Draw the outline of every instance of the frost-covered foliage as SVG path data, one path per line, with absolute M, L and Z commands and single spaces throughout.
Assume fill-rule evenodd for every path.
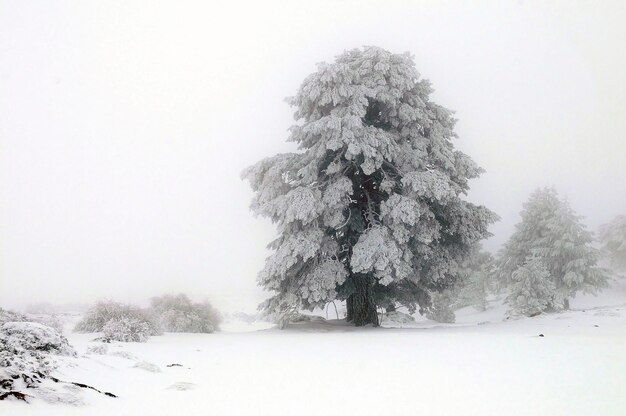
M 305 322 L 324 322 L 325 318 L 321 317 L 321 316 L 298 313 L 299 314 L 295 314 L 290 317 L 290 323 Z
M 476 246 L 461 267 L 461 277 L 456 290 L 458 299 L 455 305 L 456 309 L 468 306 L 472 306 L 481 311 L 487 310 L 487 298 L 490 293 L 494 291 L 493 276 L 495 266 L 493 256 L 489 253 L 481 250 L 477 244 Z
M 428 306 L 429 292 L 442 290 L 450 285 L 459 266 L 473 244 L 489 235 L 486 227 L 497 218 L 492 212 L 461 199 L 469 188 L 468 181 L 482 172 L 468 156 L 453 147 L 455 121 L 451 112 L 429 100 L 432 89 L 429 82 L 421 78 L 409 54 L 393 54 L 377 47 L 366 47 L 345 52 L 330 64 L 320 64 L 317 71 L 306 78 L 296 95 L 289 100 L 300 122 L 292 127 L 289 140 L 298 144 L 301 152 L 277 155 L 263 160 L 242 172 L 256 192 L 251 207 L 255 213 L 270 218 L 278 227 L 279 237 L 268 246 L 274 251 L 259 275 L 259 284 L 276 294 L 262 305 L 262 309 L 278 318 L 305 309 L 319 308 L 336 299 L 347 301 L 348 320 L 360 325 L 377 322 L 376 306 L 404 305 L 411 311 Z
M 160 324 L 163 330 L 169 332 L 211 333 L 218 329 L 222 319 L 220 313 L 207 302 L 199 303 L 194 303 L 184 294 L 177 295 L 168 295 L 157 297 L 151 299 L 151 311 Z
M 435 292 L 432 296 L 432 301 L 430 307 L 426 310 L 425 315 L 428 319 L 443 323 L 454 323 L 455 321 L 454 305 L 457 300 L 454 291 L 451 289 L 446 289 L 441 292 Z
M 76 355 L 73 349 L 68 343 L 66 338 L 53 328 L 40 324 L 32 322 L 6 322 L 2 324 L 2 333 L 5 337 L 7 347 L 15 349 L 20 349 L 45 352 L 57 355 Z
M 516 230 L 499 254 L 497 265 L 497 277 L 500 286 L 511 286 L 514 282 L 513 273 L 526 262 L 528 257 L 537 257 L 544 264 L 555 287 L 554 298 L 551 303 L 556 306 L 561 304 L 566 310 L 569 306 L 569 298 L 573 297 L 577 292 L 592 293 L 607 285 L 608 276 L 605 270 L 597 266 L 600 255 L 599 251 L 591 246 L 593 240 L 591 234 L 580 221 L 581 217 L 577 216 L 566 201 L 560 199 L 555 189 L 546 188 L 535 191 L 524 205 L 521 222 L 516 225 Z
M 7 311 L 0 309 L 0 396 L 12 394 L 19 397 L 24 394 L 28 395 L 26 389 L 35 389 L 56 367 L 54 356 L 76 356 L 76 352 L 69 344 L 66 338 L 54 329 L 41 324 L 23 321 L 24 315 Z
M 559 309 L 562 305 L 558 304 L 554 304 L 556 297 L 556 288 L 553 282 L 550 278 L 549 272 L 542 260 L 536 257 L 529 257 L 526 262 L 512 273 L 512 282 L 511 291 L 506 299 L 506 303 L 511 307 L 510 312 L 514 315 L 519 315 L 534 316 L 543 312 L 549 308 L 554 309 Z
M 626 272 L 626 215 L 619 215 L 610 222 L 601 226 L 598 233 L 598 239 L 602 245 L 602 253 L 608 258 L 611 268 L 618 272 Z
M 391 326 L 411 324 L 415 323 L 415 318 L 408 314 L 397 311 L 392 311 L 384 314 L 381 320 L 381 324 Z
M 117 321 L 118 325 L 123 320 L 130 322 L 140 321 L 148 328 L 148 335 L 160 335 L 162 332 L 159 326 L 147 311 L 133 306 L 111 301 L 100 301 L 95 306 L 88 310 L 84 317 L 75 326 L 74 331 L 79 332 L 102 332 L 110 321 Z
M 123 317 L 119 318 L 114 318 L 108 321 L 102 329 L 104 341 L 133 342 L 146 342 L 151 334 L 150 327 L 145 321 L 142 321 L 134 317 Z
M 480 311 L 486 310 L 488 304 L 487 299 L 488 295 L 494 291 L 493 285 L 494 260 L 491 254 L 482 250 L 479 244 L 475 244 L 466 258 L 460 265 L 456 274 L 456 281 L 442 292 L 432 292 L 430 307 L 424 309 L 425 315 L 430 319 L 440 322 L 450 323 L 455 321 L 455 311 L 464 307 L 471 306 Z

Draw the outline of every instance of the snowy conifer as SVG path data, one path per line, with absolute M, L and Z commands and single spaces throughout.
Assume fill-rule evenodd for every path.
M 602 253 L 608 258 L 610 266 L 617 272 L 626 272 L 626 215 L 619 215 L 610 222 L 601 226 L 597 237 L 602 245 Z
M 562 305 L 558 304 L 554 304 L 556 297 L 556 288 L 553 282 L 550 278 L 550 274 L 542 260 L 536 257 L 529 257 L 523 265 L 519 267 L 513 272 L 511 277 L 512 283 L 511 290 L 505 302 L 511 307 L 510 311 L 514 315 L 519 315 L 534 316 L 541 313 L 550 307 L 553 309 L 559 309 Z
M 579 291 L 592 294 L 607 284 L 608 276 L 604 270 L 597 266 L 599 251 L 590 246 L 593 240 L 591 234 L 580 221 L 581 217 L 577 216 L 566 201 L 559 198 L 557 192 L 551 188 L 543 188 L 535 191 L 524 205 L 521 222 L 516 225 L 516 230 L 500 253 L 497 266 L 497 275 L 500 283 L 507 287 L 514 282 L 513 273 L 526 262 L 528 257 L 535 256 L 541 260 L 549 272 L 549 277 L 555 287 L 553 306 L 563 305 L 565 309 L 569 309 L 569 299 Z
M 495 220 L 495 215 L 484 207 L 474 205 L 461 199 L 468 189 L 468 180 L 479 175 L 482 171 L 469 157 L 453 147 L 455 121 L 450 111 L 430 101 L 431 86 L 427 80 L 421 80 L 410 55 L 390 53 L 376 46 L 344 52 L 331 64 L 321 63 L 316 72 L 307 77 L 290 104 L 296 108 L 295 117 L 300 122 L 292 127 L 289 140 L 298 144 L 300 152 L 277 155 L 263 160 L 243 172 L 255 192 L 251 208 L 256 213 L 270 218 L 278 225 L 279 237 L 268 246 L 274 251 L 259 275 L 259 284 L 276 294 L 262 305 L 268 312 L 283 315 L 302 309 L 312 310 L 336 299 L 347 300 L 347 319 L 357 325 L 378 324 L 377 306 L 388 307 L 399 303 L 413 310 L 428 306 L 428 290 L 443 290 L 454 279 L 452 275 L 473 244 L 489 235 L 486 227 Z

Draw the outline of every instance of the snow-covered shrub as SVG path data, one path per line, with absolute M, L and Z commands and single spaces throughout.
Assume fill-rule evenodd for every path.
M 151 334 L 151 329 L 147 323 L 134 317 L 122 317 L 120 318 L 114 318 L 108 321 L 104 326 L 102 330 L 104 340 L 109 341 L 132 342 L 146 342 Z
M 46 352 L 57 355 L 75 355 L 74 351 L 69 344 L 66 338 L 53 328 L 38 323 L 28 322 L 7 322 L 2 325 L 2 334 L 6 336 L 8 346 L 29 350 Z
M 132 319 L 145 323 L 148 328 L 149 335 L 161 335 L 162 332 L 158 324 L 147 311 L 141 309 L 133 306 L 111 301 L 100 301 L 86 313 L 82 320 L 77 323 L 74 329 L 77 332 L 103 332 L 105 325 L 111 320 Z
M 54 329 L 41 324 L 30 322 L 21 322 L 5 321 L 0 323 L 0 396 L 12 394 L 18 397 L 24 397 L 24 390 L 35 388 L 56 368 L 55 355 L 62 356 L 76 356 L 76 352 L 69 344 L 66 338 Z M 0 309 L 0 319 L 20 318 L 20 315 Z
M 177 295 L 166 295 L 159 297 L 155 297 L 151 299 L 151 310 L 153 315 L 165 331 L 170 332 L 211 333 L 218 329 L 221 322 L 221 314 L 207 302 L 199 303 L 194 303 L 184 294 Z
M 307 322 L 322 322 L 327 321 L 323 317 L 315 315 L 310 315 L 299 313 L 297 313 L 290 316 L 290 323 Z
M 415 323 L 414 317 L 408 314 L 397 311 L 392 311 L 384 314 L 381 320 L 381 324 L 386 325 L 402 325 Z
M 558 309 L 562 308 L 562 303 L 555 300 L 556 290 L 554 283 L 550 278 L 550 274 L 546 266 L 539 258 L 533 257 L 529 257 L 525 263 L 512 273 L 512 278 L 513 282 L 509 296 L 506 298 L 506 302 L 511 308 L 510 313 L 514 315 L 536 316 L 549 308 Z

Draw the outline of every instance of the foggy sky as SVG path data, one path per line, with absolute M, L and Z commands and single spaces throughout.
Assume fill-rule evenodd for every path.
M 626 127 L 626 35 L 624 2 L 416 2 L 320 1 L 294 2 L 169 2 L 41 2 L 0 0 L 0 306 L 15 306 L 34 301 L 91 301 L 104 297 L 135 302 L 170 291 L 184 291 L 199 300 L 206 298 L 222 308 L 252 310 L 263 295 L 254 282 L 276 231 L 268 221 L 253 217 L 248 208 L 252 193 L 239 176 L 242 169 L 262 158 L 294 148 L 285 142 L 293 113 L 283 99 L 293 94 L 318 61 L 330 61 L 346 49 L 367 45 L 380 46 L 394 52 L 412 52 L 419 72 L 434 84 L 433 101 L 457 112 L 457 147 L 472 156 L 487 172 L 473 183 L 469 199 L 487 206 L 502 216 L 485 248 L 495 250 L 511 235 L 523 202 L 537 186 L 554 185 L 592 229 L 626 210 L 626 147 L 624 143 Z

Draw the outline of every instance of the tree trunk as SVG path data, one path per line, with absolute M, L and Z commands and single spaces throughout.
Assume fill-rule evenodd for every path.
M 369 324 L 376 326 L 380 325 L 379 324 L 378 316 L 372 294 L 372 282 L 367 276 L 359 275 L 355 275 L 353 278 L 356 292 L 349 296 L 347 302 L 347 322 L 353 322 L 355 326 L 363 326 Z
M 352 322 L 354 318 L 353 298 L 351 294 L 346 301 L 346 321 L 348 322 Z
M 563 305 L 564 309 L 565 310 L 569 310 L 570 308 L 569 300 L 570 299 L 566 298 L 565 297 Z

